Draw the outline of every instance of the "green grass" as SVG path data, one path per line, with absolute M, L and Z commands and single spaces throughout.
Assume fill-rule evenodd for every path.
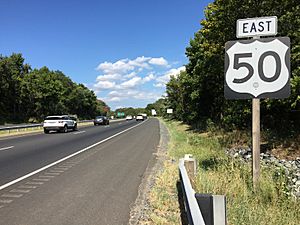
M 10 130 L 6 130 L 0 131 L 0 137 L 9 136 L 25 134 L 37 132 L 42 132 L 42 127 L 33 127 L 31 128 L 23 128 Z
M 170 139 L 168 155 L 170 159 L 176 160 L 176 163 L 166 162 L 164 171 L 158 176 L 156 184 L 151 193 L 150 202 L 152 209 L 150 219 L 143 224 L 180 224 L 180 217 L 178 208 L 178 204 L 176 184 L 178 180 L 178 159 L 183 157 L 186 154 L 193 154 L 197 161 L 198 165 L 198 172 L 194 183 L 196 192 L 203 193 L 221 194 L 226 196 L 227 204 L 227 219 L 229 225 L 253 225 L 277 225 L 286 224 L 293 225 L 300 224 L 300 201 L 290 198 L 286 193 L 285 183 L 287 178 L 277 173 L 275 168 L 269 167 L 261 166 L 261 177 L 259 185 L 256 191 L 253 191 L 252 184 L 252 176 L 251 165 L 243 163 L 236 159 L 229 158 L 224 151 L 224 141 L 220 142 L 220 137 L 213 136 L 209 133 L 195 133 L 189 130 L 189 127 L 178 122 L 168 121 L 166 124 L 169 130 L 171 138 Z

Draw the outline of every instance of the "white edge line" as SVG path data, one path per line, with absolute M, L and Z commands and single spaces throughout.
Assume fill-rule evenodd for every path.
M 138 124 L 134 126 L 122 131 L 111 136 L 103 140 L 76 152 L 70 155 L 52 163 L 39 169 L 32 172 L 28 174 L 16 179 L 1 186 L 0 185 L 0 190 L 2 190 L 12 185 L 25 179 L 34 175 L 51 167 L 72 157 L 73 157 L 94 147 L 111 139 L 117 136 L 134 128 L 144 123 L 145 121 L 143 122 Z
M 8 147 L 0 148 L 0 151 L 4 150 L 8 150 L 9 149 L 14 148 L 14 146 L 10 146 Z
M 74 135 L 81 134 L 81 133 L 85 133 L 86 131 L 84 129 L 83 131 L 79 131 L 74 133 Z

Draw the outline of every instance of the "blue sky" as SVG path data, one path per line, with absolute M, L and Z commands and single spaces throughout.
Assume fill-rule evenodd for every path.
M 100 0 L 68 0 L 63 1 L 53 0 L 49 1 L 33 0 L 22 1 L 12 0 L 0 0 L 0 25 L 1 29 L 0 42 L 0 54 L 8 56 L 12 53 L 22 53 L 27 63 L 36 68 L 46 66 L 52 70 L 60 70 L 75 82 L 84 84 L 96 93 L 98 98 L 103 100 L 113 109 L 120 107 L 143 107 L 155 101 L 165 93 L 165 84 L 168 80 L 170 75 L 178 73 L 188 61 L 185 55 L 185 49 L 188 45 L 190 40 L 200 28 L 200 20 L 204 18 L 204 9 L 211 0 L 153 0 L 149 1 L 137 0 L 112 0 L 108 1 Z

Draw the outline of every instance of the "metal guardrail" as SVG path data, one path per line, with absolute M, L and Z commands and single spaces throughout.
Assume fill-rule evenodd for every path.
M 179 168 L 181 181 L 185 206 L 187 213 L 189 224 L 194 225 L 205 225 L 204 219 L 203 218 L 195 196 L 195 192 L 190 182 L 187 171 L 184 164 L 184 159 L 180 159 L 179 162 Z
M 29 128 L 40 127 L 43 125 L 41 124 L 31 124 L 29 125 L 20 125 L 5 127 L 0 127 L 0 131 L 10 130 L 23 129 Z
M 14 130 L 25 129 L 29 128 L 42 127 L 43 125 L 43 123 L 39 123 L 37 124 L 31 124 L 19 125 L 4 127 L 0 127 L 0 131 L 7 131 Z M 79 125 L 80 123 L 93 122 L 93 120 L 81 120 L 83 121 L 78 121 Z M 115 122 L 124 120 L 126 119 L 118 119 L 114 120 L 110 120 L 110 122 Z
M 226 216 L 226 199 L 224 195 L 200 194 L 195 192 L 190 181 L 190 178 L 194 177 L 196 173 L 196 160 L 190 154 L 186 154 L 185 157 L 179 160 L 179 167 L 180 177 L 183 195 L 185 210 L 187 215 L 188 223 L 191 225 L 227 225 Z

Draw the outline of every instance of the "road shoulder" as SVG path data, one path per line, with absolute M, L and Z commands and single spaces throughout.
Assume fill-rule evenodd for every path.
M 156 153 L 154 153 L 152 158 L 149 162 L 146 170 L 143 176 L 143 179 L 139 187 L 138 196 L 134 204 L 131 206 L 130 213 L 129 225 L 135 225 L 139 224 L 139 221 L 147 217 L 147 212 L 149 208 L 148 197 L 150 193 L 152 187 L 154 186 L 156 177 L 163 168 L 163 164 L 167 157 L 167 152 L 169 140 L 169 134 L 168 130 L 164 124 L 159 120 L 160 134 L 160 141 Z

